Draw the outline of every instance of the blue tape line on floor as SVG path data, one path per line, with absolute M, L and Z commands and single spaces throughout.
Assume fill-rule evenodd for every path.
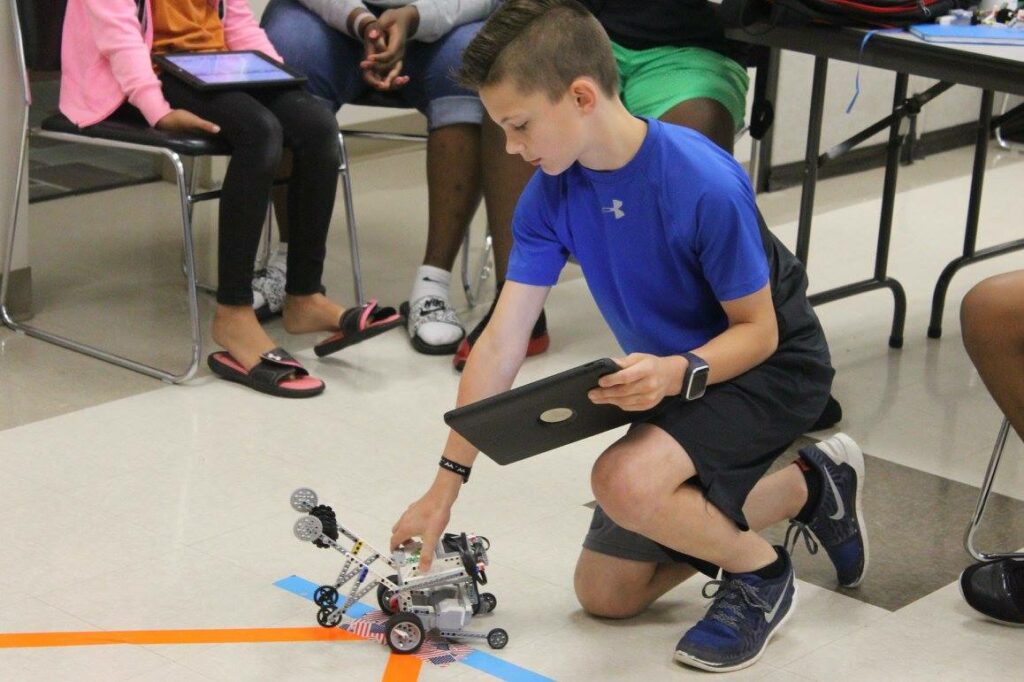
M 314 592 L 319 585 L 297 576 L 293 575 L 275 582 L 274 585 L 280 588 L 312 601 Z M 355 618 L 359 618 L 371 612 L 373 609 L 366 605 L 361 603 L 356 603 L 348 610 L 347 614 Z
M 551 679 L 515 665 L 509 662 L 476 649 L 473 653 L 460 660 L 461 663 L 508 682 L 555 682 Z
M 475 649 L 469 656 L 463 658 L 460 662 L 490 675 L 509 682 L 555 682 L 551 679 L 523 668 L 504 660 Z M 313 600 L 313 593 L 319 585 L 297 576 L 293 575 L 273 583 L 278 587 L 309 600 Z M 347 612 L 356 619 L 374 610 L 364 604 L 358 602 Z

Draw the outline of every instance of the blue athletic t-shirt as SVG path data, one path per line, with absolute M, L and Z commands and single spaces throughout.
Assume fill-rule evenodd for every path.
M 613 171 L 593 171 L 576 163 L 557 177 L 536 172 L 520 197 L 513 221 L 514 242 L 506 279 L 529 285 L 554 286 L 570 253 L 578 260 L 593 297 L 623 350 L 666 356 L 699 347 L 728 328 L 728 320 L 719 301 L 729 301 L 752 294 L 768 284 L 769 270 L 750 182 L 740 164 L 704 136 L 689 129 L 645 118 L 649 130 L 638 152 L 624 167 Z

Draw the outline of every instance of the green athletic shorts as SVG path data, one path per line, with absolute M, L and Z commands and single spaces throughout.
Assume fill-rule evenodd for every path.
M 636 115 L 658 118 L 674 106 L 684 101 L 697 98 L 711 98 L 722 104 L 732 115 L 737 129 L 741 128 L 744 120 L 749 79 L 746 70 L 735 61 L 716 52 L 701 48 L 664 46 L 641 50 L 632 50 L 613 43 L 613 51 L 619 69 L 621 98 L 627 109 Z

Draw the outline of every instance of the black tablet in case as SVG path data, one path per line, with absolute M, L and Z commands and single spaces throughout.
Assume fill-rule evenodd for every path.
M 252 87 L 301 85 L 306 82 L 306 77 L 283 64 L 258 51 L 230 51 L 226 52 L 193 52 L 160 54 L 153 57 L 154 61 L 163 71 L 180 79 L 192 87 L 201 90 L 213 90 Z
M 444 417 L 447 424 L 486 455 L 498 463 L 505 465 L 632 422 L 638 416 L 613 405 L 592 403 L 586 394 L 598 385 L 598 378 L 620 370 L 619 366 L 610 359 L 603 358 L 448 412 Z

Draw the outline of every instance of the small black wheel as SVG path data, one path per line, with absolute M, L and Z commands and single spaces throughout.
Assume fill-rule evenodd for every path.
M 335 587 L 330 585 L 324 585 L 317 588 L 314 593 L 314 601 L 318 606 L 325 607 L 334 607 L 337 603 L 339 595 Z
M 420 649 L 425 639 L 424 627 L 420 618 L 416 614 L 405 612 L 400 612 L 392 615 L 388 620 L 385 631 L 385 638 L 392 651 L 399 654 L 408 654 L 413 653 Z
M 378 604 L 383 612 L 391 616 L 394 612 L 391 606 L 391 600 L 393 592 L 386 587 L 384 583 L 379 583 L 377 590 L 377 598 Z M 398 576 L 393 574 L 387 577 L 393 583 L 397 583 L 398 579 Z
M 509 637 L 506 631 L 501 628 L 496 628 L 491 630 L 490 630 L 487 636 L 487 641 L 490 647 L 494 649 L 502 649 L 507 645 Z
M 497 601 L 496 597 L 491 593 L 482 593 L 480 596 L 480 602 L 481 606 L 478 613 L 488 613 L 492 612 L 496 609 Z
M 336 610 L 335 608 L 328 606 L 320 608 L 317 614 L 317 621 L 319 625 L 325 628 L 333 628 L 339 625 L 343 616 L 339 615 L 332 617 Z

